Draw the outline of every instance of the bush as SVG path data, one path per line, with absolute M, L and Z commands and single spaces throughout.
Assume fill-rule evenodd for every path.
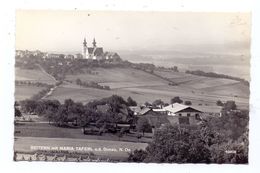
M 187 105 L 192 105 L 192 102 L 190 101 L 185 101 L 184 104 Z
M 127 100 L 127 105 L 130 106 L 137 106 L 137 102 L 135 101 L 130 97 L 128 97 Z
M 177 96 L 171 99 L 171 104 L 178 103 L 183 103 L 183 99 L 182 101 L 179 96 Z
M 139 149 L 141 150 L 134 150 L 134 152 L 131 152 L 128 158 L 128 161 L 131 162 L 143 162 L 144 160 L 147 156 L 147 152 L 143 150 Z
M 219 99 L 216 103 L 217 106 L 223 106 L 224 105 L 223 102 L 222 103 Z

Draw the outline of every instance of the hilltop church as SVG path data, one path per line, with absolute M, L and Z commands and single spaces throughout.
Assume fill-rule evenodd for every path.
M 94 38 L 92 43 L 93 47 L 88 47 L 87 45 L 86 38 L 84 38 L 83 45 L 83 49 L 82 56 L 83 54 L 83 59 L 86 59 L 99 60 L 103 58 L 103 48 L 101 47 L 97 47 L 97 42 L 96 44 L 95 38 Z
M 115 59 L 120 59 L 119 55 L 117 53 L 111 52 L 105 52 L 104 54 L 103 49 L 102 47 L 97 47 L 97 43 L 94 37 L 92 44 L 92 47 L 88 47 L 87 45 L 86 38 L 84 38 L 83 45 L 83 49 L 82 53 L 83 59 L 98 60 L 107 59 L 105 60 L 112 59 L 117 60 Z

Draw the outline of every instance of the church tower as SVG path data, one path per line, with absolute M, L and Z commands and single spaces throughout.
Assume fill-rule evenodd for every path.
M 83 45 L 83 49 L 82 56 L 83 54 L 83 59 L 88 59 L 88 50 L 87 45 L 86 38 L 84 38 Z
M 92 59 L 96 60 L 97 58 L 95 53 L 97 48 L 95 39 L 94 37 L 92 44 L 93 44 L 93 48 L 92 55 L 91 54 Z
M 96 46 L 96 42 L 94 37 L 92 44 L 93 44 L 93 48 L 97 47 Z

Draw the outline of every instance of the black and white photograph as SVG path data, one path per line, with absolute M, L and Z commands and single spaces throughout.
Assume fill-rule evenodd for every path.
M 247 165 L 249 148 L 250 74 L 251 12 L 224 12 L 136 11 L 66 10 L 16 9 L 15 14 L 15 72 L 13 158 L 14 162 L 76 162 L 151 163 L 236 164 Z
M 14 143 L 14 161 L 96 162 L 190 163 L 248 164 L 249 127 L 250 47 L 251 13 L 219 12 L 136 12 L 114 11 L 42 10 L 16 10 L 15 62 Z

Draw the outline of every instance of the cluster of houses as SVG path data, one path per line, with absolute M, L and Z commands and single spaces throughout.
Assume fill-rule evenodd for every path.
M 218 106 L 198 106 L 184 105 L 179 103 L 175 103 L 167 106 L 163 107 L 162 106 L 157 108 L 148 107 L 136 106 L 130 106 L 130 108 L 134 113 L 136 115 L 140 117 L 146 117 L 151 125 L 154 127 L 158 127 L 164 124 L 168 123 L 174 125 L 176 124 L 181 125 L 195 125 L 200 123 L 202 119 L 206 116 L 217 116 L 217 117 L 221 116 L 221 113 L 222 107 Z
M 36 56 L 41 57 L 45 59 L 59 58 L 70 59 L 79 59 L 98 60 L 113 60 L 117 61 L 120 60 L 120 56 L 115 52 L 110 52 L 106 51 L 106 52 L 103 51 L 103 47 L 97 47 L 97 44 L 94 38 L 92 47 L 88 47 L 87 44 L 86 40 L 84 37 L 83 45 L 83 49 L 82 53 L 72 54 L 64 54 L 52 53 L 42 52 L 38 50 L 33 51 L 23 50 L 16 50 L 16 57 L 20 58 L 24 58 L 32 56 Z

